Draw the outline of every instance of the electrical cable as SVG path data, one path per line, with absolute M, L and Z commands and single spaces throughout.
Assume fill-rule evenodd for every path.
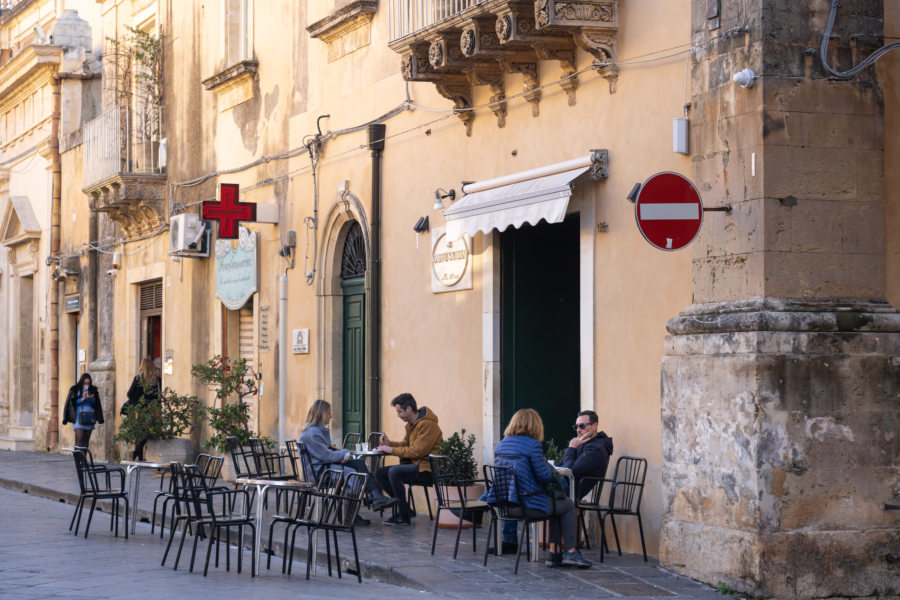
M 832 0 L 829 16 L 820 47 L 820 58 L 823 66 L 827 72 L 836 77 L 843 78 L 850 78 L 855 76 L 873 64 L 885 54 L 890 51 L 900 47 L 900 42 L 896 42 L 883 46 L 871 54 L 859 64 L 852 68 L 842 72 L 836 71 L 828 64 L 827 57 L 827 52 L 839 5 L 839 0 Z

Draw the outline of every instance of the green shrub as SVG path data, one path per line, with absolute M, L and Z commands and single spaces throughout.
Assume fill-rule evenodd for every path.
M 128 443 L 135 443 L 143 439 L 161 440 L 178 438 L 192 429 L 196 422 L 203 414 L 196 396 L 179 395 L 168 387 L 162 391 L 157 399 L 142 401 L 126 408 L 123 418 L 114 439 Z
M 545 460 L 559 462 L 563 459 L 563 452 L 556 444 L 552 438 L 543 443 Z
M 457 471 L 457 477 L 455 483 L 460 483 L 473 480 L 477 478 L 477 463 L 474 457 L 474 450 L 476 439 L 474 434 L 470 434 L 466 437 L 466 431 L 463 427 L 460 432 L 455 432 L 448 438 L 441 443 L 440 452 L 452 459 Z

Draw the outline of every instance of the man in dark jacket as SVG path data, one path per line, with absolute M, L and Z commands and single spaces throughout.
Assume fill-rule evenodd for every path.
M 613 440 L 598 428 L 598 414 L 590 409 L 578 413 L 575 426 L 577 435 L 570 442 L 565 451 L 563 462 L 563 466 L 571 469 L 578 485 L 577 491 L 579 499 L 589 492 L 594 483 L 592 480 L 580 481 L 585 477 L 604 478 L 606 473 L 610 457 L 613 452 Z

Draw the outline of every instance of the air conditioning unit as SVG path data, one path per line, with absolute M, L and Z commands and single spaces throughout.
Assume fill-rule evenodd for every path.
M 183 213 L 172 217 L 170 221 L 169 240 L 169 255 L 175 256 L 201 258 L 210 256 L 211 228 L 195 214 Z

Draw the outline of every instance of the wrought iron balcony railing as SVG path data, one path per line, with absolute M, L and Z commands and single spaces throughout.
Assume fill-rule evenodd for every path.
M 401 39 L 455 16 L 486 1 L 487 0 L 390 0 L 389 7 L 390 43 Z
M 125 105 L 112 108 L 83 127 L 83 188 L 87 189 L 118 174 L 125 173 L 156 174 L 161 173 L 160 154 L 162 111 L 161 107 L 145 106 L 134 107 Z

